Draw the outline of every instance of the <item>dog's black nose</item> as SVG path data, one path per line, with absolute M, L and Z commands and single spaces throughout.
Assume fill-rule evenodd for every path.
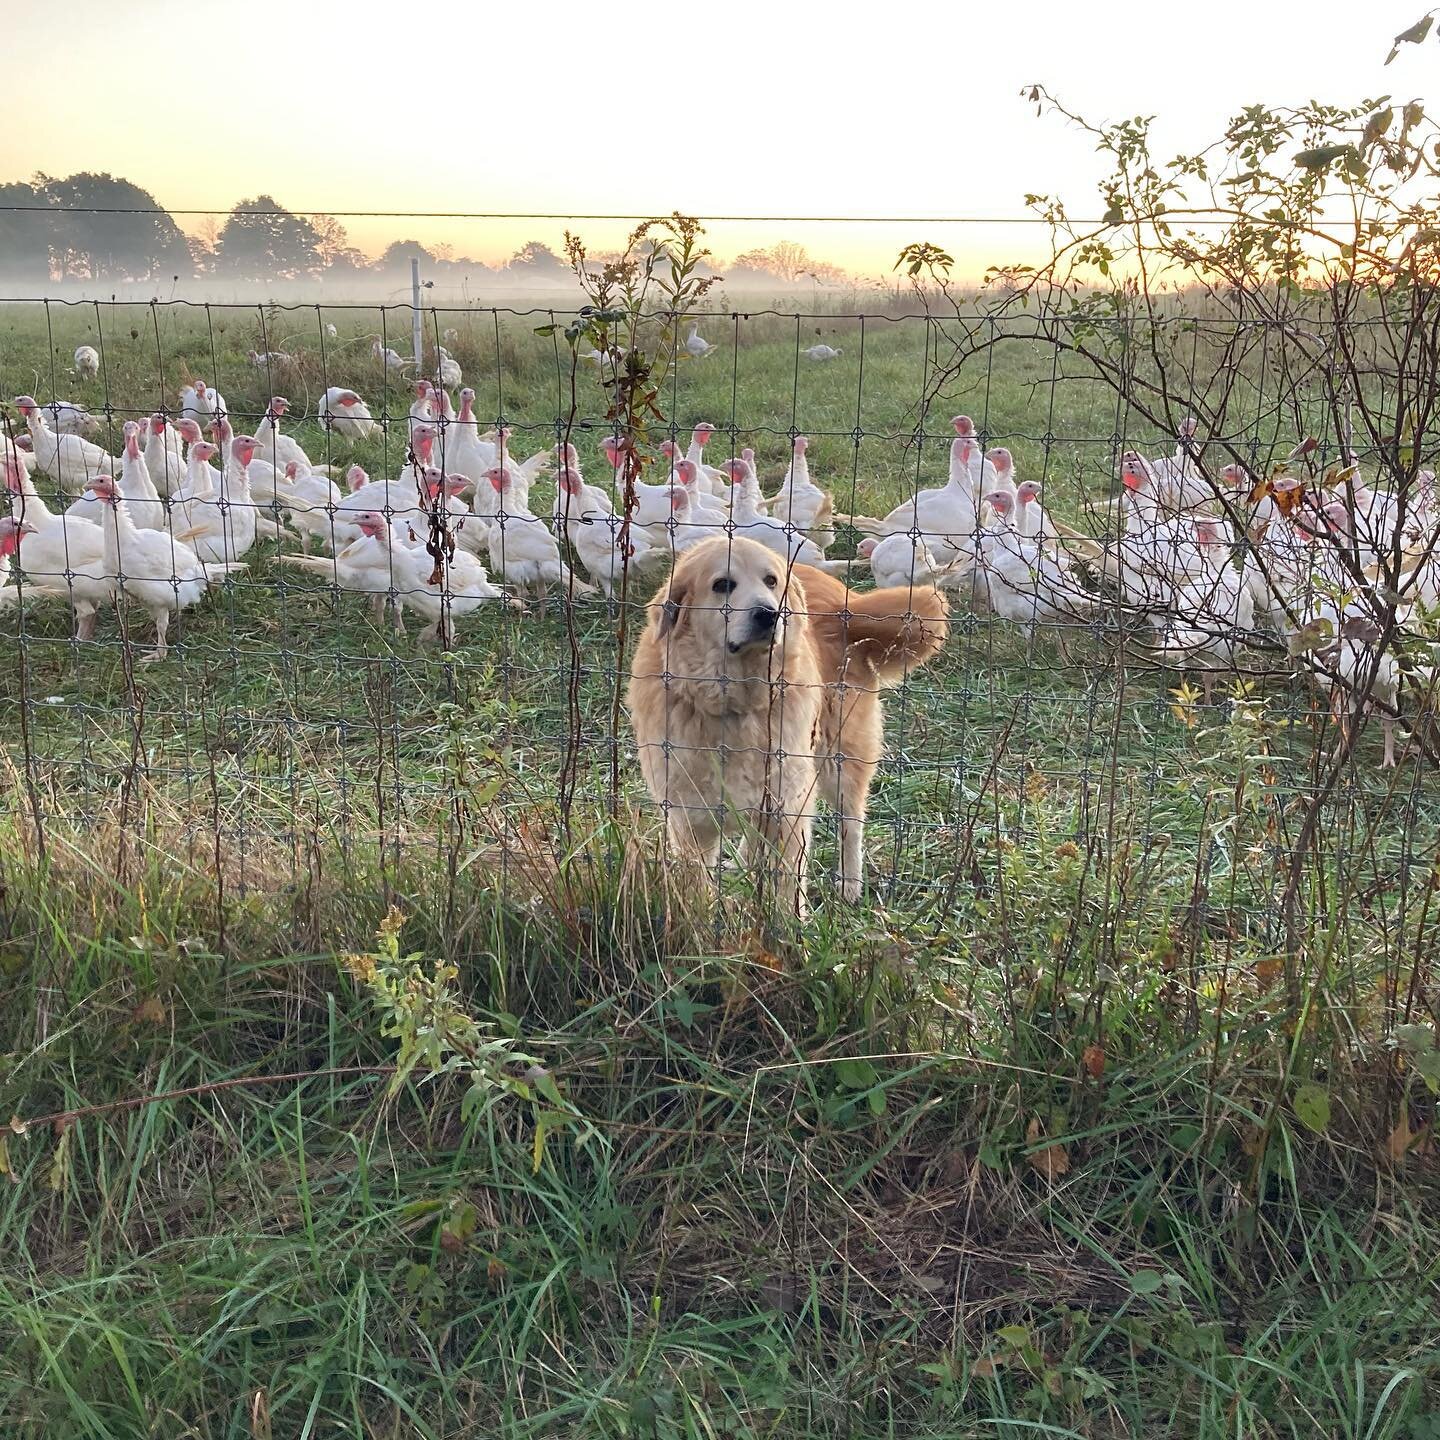
M 777 608 L 766 606 L 756 606 L 752 612 L 753 624 L 757 630 L 773 630 L 776 625 L 779 613 Z

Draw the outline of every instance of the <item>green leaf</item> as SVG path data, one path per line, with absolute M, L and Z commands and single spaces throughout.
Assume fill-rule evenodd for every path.
M 1171 1143 L 1175 1149 L 1187 1152 L 1199 1142 L 1202 1132 L 1200 1127 L 1192 1124 L 1186 1124 L 1176 1128 L 1172 1135 Z
M 1328 145 L 1300 152 L 1295 157 L 1296 164 L 1312 172 L 1325 169 L 1350 151 L 1350 145 Z
M 1428 1024 L 1403 1024 L 1395 1027 L 1394 1039 L 1401 1048 L 1411 1055 L 1419 1055 L 1436 1049 L 1435 1034 Z
M 1131 1278 L 1131 1289 L 1134 1294 L 1142 1296 L 1156 1293 L 1162 1288 L 1163 1278 L 1160 1273 L 1153 1270 L 1146 1269 L 1136 1272 Z
M 1392 48 L 1384 63 L 1388 66 L 1397 56 L 1402 45 L 1409 44 L 1420 44 L 1425 41 L 1434 22 L 1434 13 L 1425 16 L 1407 29 L 1401 32 L 1395 37 Z
M 547 325 L 536 327 L 534 332 L 537 336 L 548 337 L 553 336 L 559 328 L 557 324 L 553 323 Z
M 1287 641 L 1287 649 L 1293 657 L 1325 647 L 1334 636 L 1334 625 L 1327 617 L 1319 616 L 1303 624 Z
M 555 1111 L 542 1111 L 535 1116 L 535 1131 L 532 1152 L 532 1173 L 538 1173 L 544 1158 L 546 1137 L 551 1130 L 564 1128 L 569 1125 L 570 1117 L 563 1113 Z
M 1016 1350 L 1022 1350 L 1031 1344 L 1030 1334 L 1026 1326 L 1020 1325 L 1008 1325 L 996 1331 L 996 1338 L 1010 1348 Z
M 1431 1050 L 1412 1057 L 1411 1064 L 1416 1073 L 1420 1075 L 1426 1086 L 1432 1094 L 1440 1095 L 1440 1051 Z
M 879 1076 L 873 1064 L 869 1060 L 863 1059 L 847 1059 L 836 1062 L 835 1073 L 838 1083 L 847 1089 L 858 1090 L 867 1090 L 877 1083 Z
M 1308 1083 L 1298 1087 L 1292 1099 L 1292 1107 L 1297 1119 L 1308 1129 L 1317 1134 L 1324 1133 L 1330 1123 L 1331 1113 L 1330 1097 L 1324 1087 L 1314 1083 Z

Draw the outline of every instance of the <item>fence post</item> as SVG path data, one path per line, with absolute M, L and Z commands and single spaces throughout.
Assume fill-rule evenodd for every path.
M 418 258 L 412 257 L 411 264 L 412 299 L 412 331 L 413 351 L 417 377 L 424 376 L 423 355 L 423 343 L 421 305 L 421 288 Z

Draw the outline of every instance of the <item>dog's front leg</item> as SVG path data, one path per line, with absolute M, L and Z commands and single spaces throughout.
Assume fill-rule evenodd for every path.
M 794 756 L 786 761 L 777 793 L 768 795 L 759 828 L 769 850 L 777 911 L 795 915 L 802 922 L 808 915 L 807 888 L 808 866 L 813 836 L 815 775 L 814 766 Z
M 720 827 L 712 822 L 708 814 L 696 814 L 675 805 L 670 809 L 667 820 L 667 834 L 671 851 L 680 863 L 683 874 L 682 884 L 689 886 L 692 874 L 707 896 L 713 897 L 717 891 L 722 835 Z
M 861 897 L 864 878 L 863 840 L 869 788 L 874 765 L 855 759 L 845 758 L 834 762 L 835 786 L 832 801 L 837 812 L 840 855 L 839 879 L 842 898 L 849 903 L 857 903 Z

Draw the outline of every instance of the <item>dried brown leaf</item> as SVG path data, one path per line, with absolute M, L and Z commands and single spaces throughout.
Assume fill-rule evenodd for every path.
M 1064 1145 L 1052 1144 L 1027 1153 L 1025 1158 L 1031 1168 L 1048 1180 L 1053 1182 L 1067 1174 L 1072 1166 Z M 1042 1137 L 1041 1117 L 1035 1115 L 1028 1124 L 1026 1134 L 1027 1142 L 1034 1143 Z

